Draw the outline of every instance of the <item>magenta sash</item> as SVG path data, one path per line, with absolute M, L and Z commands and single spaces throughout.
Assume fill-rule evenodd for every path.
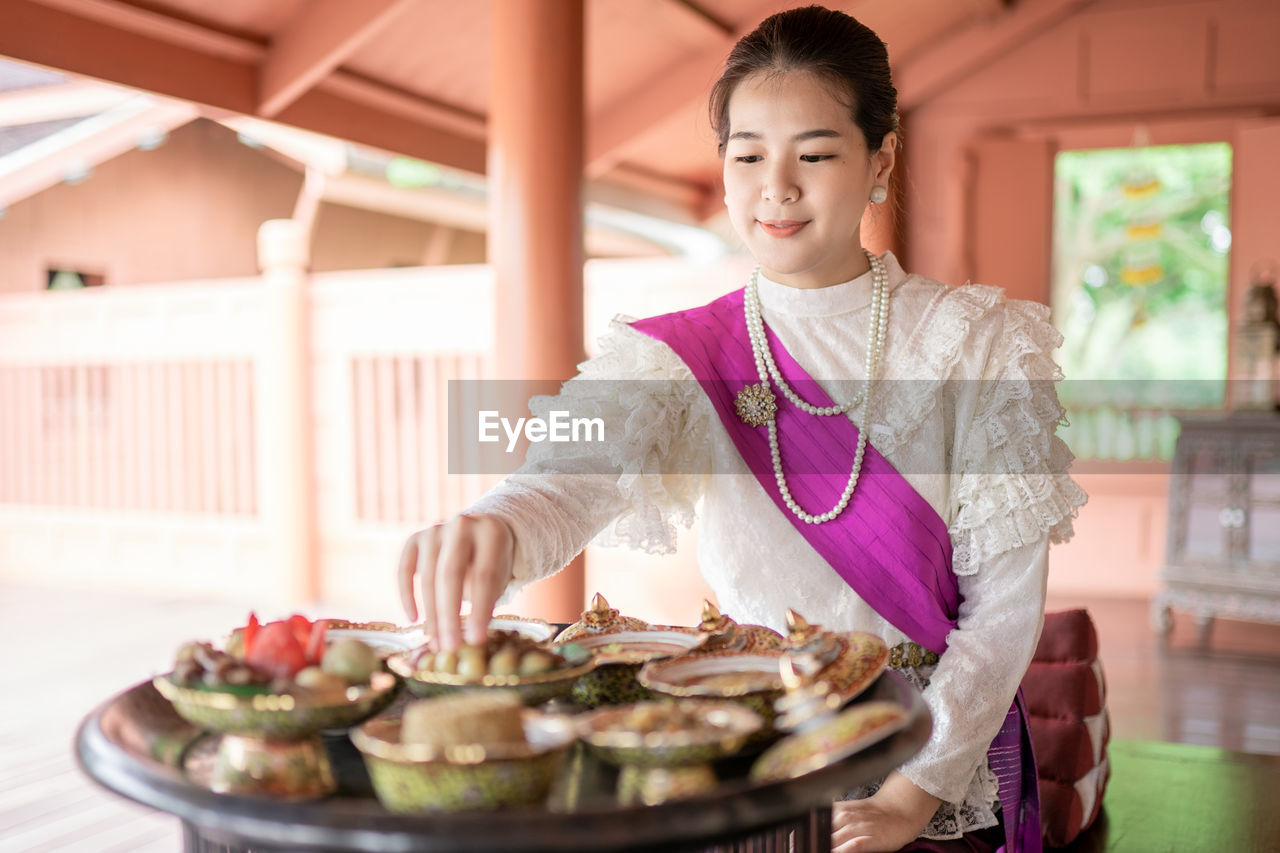
M 931 506 L 868 441 L 858 486 L 845 513 L 825 524 L 806 524 L 788 509 L 774 479 L 766 426 L 752 427 L 738 417 L 733 403 L 740 388 L 758 380 L 746 330 L 742 290 L 737 290 L 703 307 L 638 321 L 632 328 L 669 345 L 690 370 L 711 401 L 734 444 L 765 491 L 806 540 L 859 596 L 913 641 L 940 654 L 946 650 L 948 633 L 956 626 L 960 596 L 952 566 L 952 545 L 946 524 Z M 780 396 L 776 420 L 779 444 L 792 497 L 809 513 L 823 513 L 835 504 L 846 487 L 859 429 L 848 418 L 816 418 L 803 413 Z M 1037 782 L 1020 690 L 987 756 L 998 778 L 1006 836 L 1006 849 L 1012 853 L 1037 853 L 1041 850 Z M 784 349 L 771 330 L 765 330 L 780 373 L 802 397 L 817 406 L 833 405 L 829 398 Z

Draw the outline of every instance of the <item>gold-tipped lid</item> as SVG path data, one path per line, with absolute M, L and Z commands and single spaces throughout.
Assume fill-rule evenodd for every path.
M 591 606 L 586 610 L 582 611 L 581 625 L 591 630 L 606 629 L 622 623 L 622 614 L 617 607 L 609 607 L 609 602 L 599 593 L 595 593 L 591 598 Z
M 699 629 L 706 632 L 722 632 L 734 629 L 737 624 L 733 619 L 721 613 L 713 603 L 704 599 Z
M 598 592 L 593 595 L 590 608 L 583 612 L 581 621 L 590 626 L 600 626 L 614 623 L 620 618 L 620 611 L 610 606 L 609 602 Z
M 793 609 L 788 608 L 786 612 L 787 632 L 789 642 L 793 645 L 799 646 L 809 641 L 821 632 L 821 626 L 809 623 L 806 619 Z

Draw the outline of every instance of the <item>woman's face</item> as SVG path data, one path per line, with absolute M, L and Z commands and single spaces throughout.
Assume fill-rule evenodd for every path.
M 881 148 L 871 156 L 860 128 L 852 120 L 849 109 L 833 96 L 827 84 L 805 71 L 778 75 L 757 73 L 742 79 L 728 103 L 729 133 L 724 156 L 724 181 L 730 221 L 769 279 L 798 288 L 818 288 L 846 281 L 866 271 L 867 263 L 860 243 L 860 222 L 873 185 L 886 185 L 894 163 L 895 134 L 887 134 Z

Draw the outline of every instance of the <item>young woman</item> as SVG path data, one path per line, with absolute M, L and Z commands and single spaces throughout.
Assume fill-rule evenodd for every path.
M 605 419 L 605 443 L 537 445 L 524 466 L 464 514 L 411 536 L 400 561 L 399 580 L 406 611 L 416 620 L 415 585 L 427 624 L 447 649 L 461 641 L 460 605 L 465 593 L 473 605 L 466 639 L 480 643 L 498 597 L 562 567 L 595 536 L 660 552 L 674 548 L 675 522 L 689 524 L 700 500 L 699 563 L 723 610 L 739 620 L 780 627 L 787 606 L 832 630 L 866 630 L 920 663 L 902 670 L 921 689 L 935 719 L 933 737 L 918 755 L 880 782 L 835 805 L 832 841 L 837 851 L 984 849 L 1039 850 L 1034 768 L 1015 696 L 1042 624 L 1048 543 L 1066 537 L 1084 495 L 1065 473 L 1072 456 L 1053 432 L 1061 414 L 1052 383 L 1058 372 L 1048 354 L 1061 341 L 1041 305 L 1005 300 L 1000 290 L 981 286 L 950 287 L 903 271 L 894 257 L 863 251 L 859 227 L 868 205 L 885 201 L 898 147 L 896 103 L 885 46 L 867 27 L 841 13 L 810 6 L 774 15 L 738 43 L 711 95 L 711 112 L 724 160 L 725 200 L 733 226 L 760 265 L 744 288 L 699 309 L 613 326 L 601 350 L 555 398 L 532 401 L 536 413 L 565 409 Z

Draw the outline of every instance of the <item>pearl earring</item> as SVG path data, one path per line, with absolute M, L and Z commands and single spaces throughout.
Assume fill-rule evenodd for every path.
M 885 186 L 877 185 L 870 190 L 870 202 L 874 204 L 880 204 L 886 201 L 887 197 L 887 190 Z

